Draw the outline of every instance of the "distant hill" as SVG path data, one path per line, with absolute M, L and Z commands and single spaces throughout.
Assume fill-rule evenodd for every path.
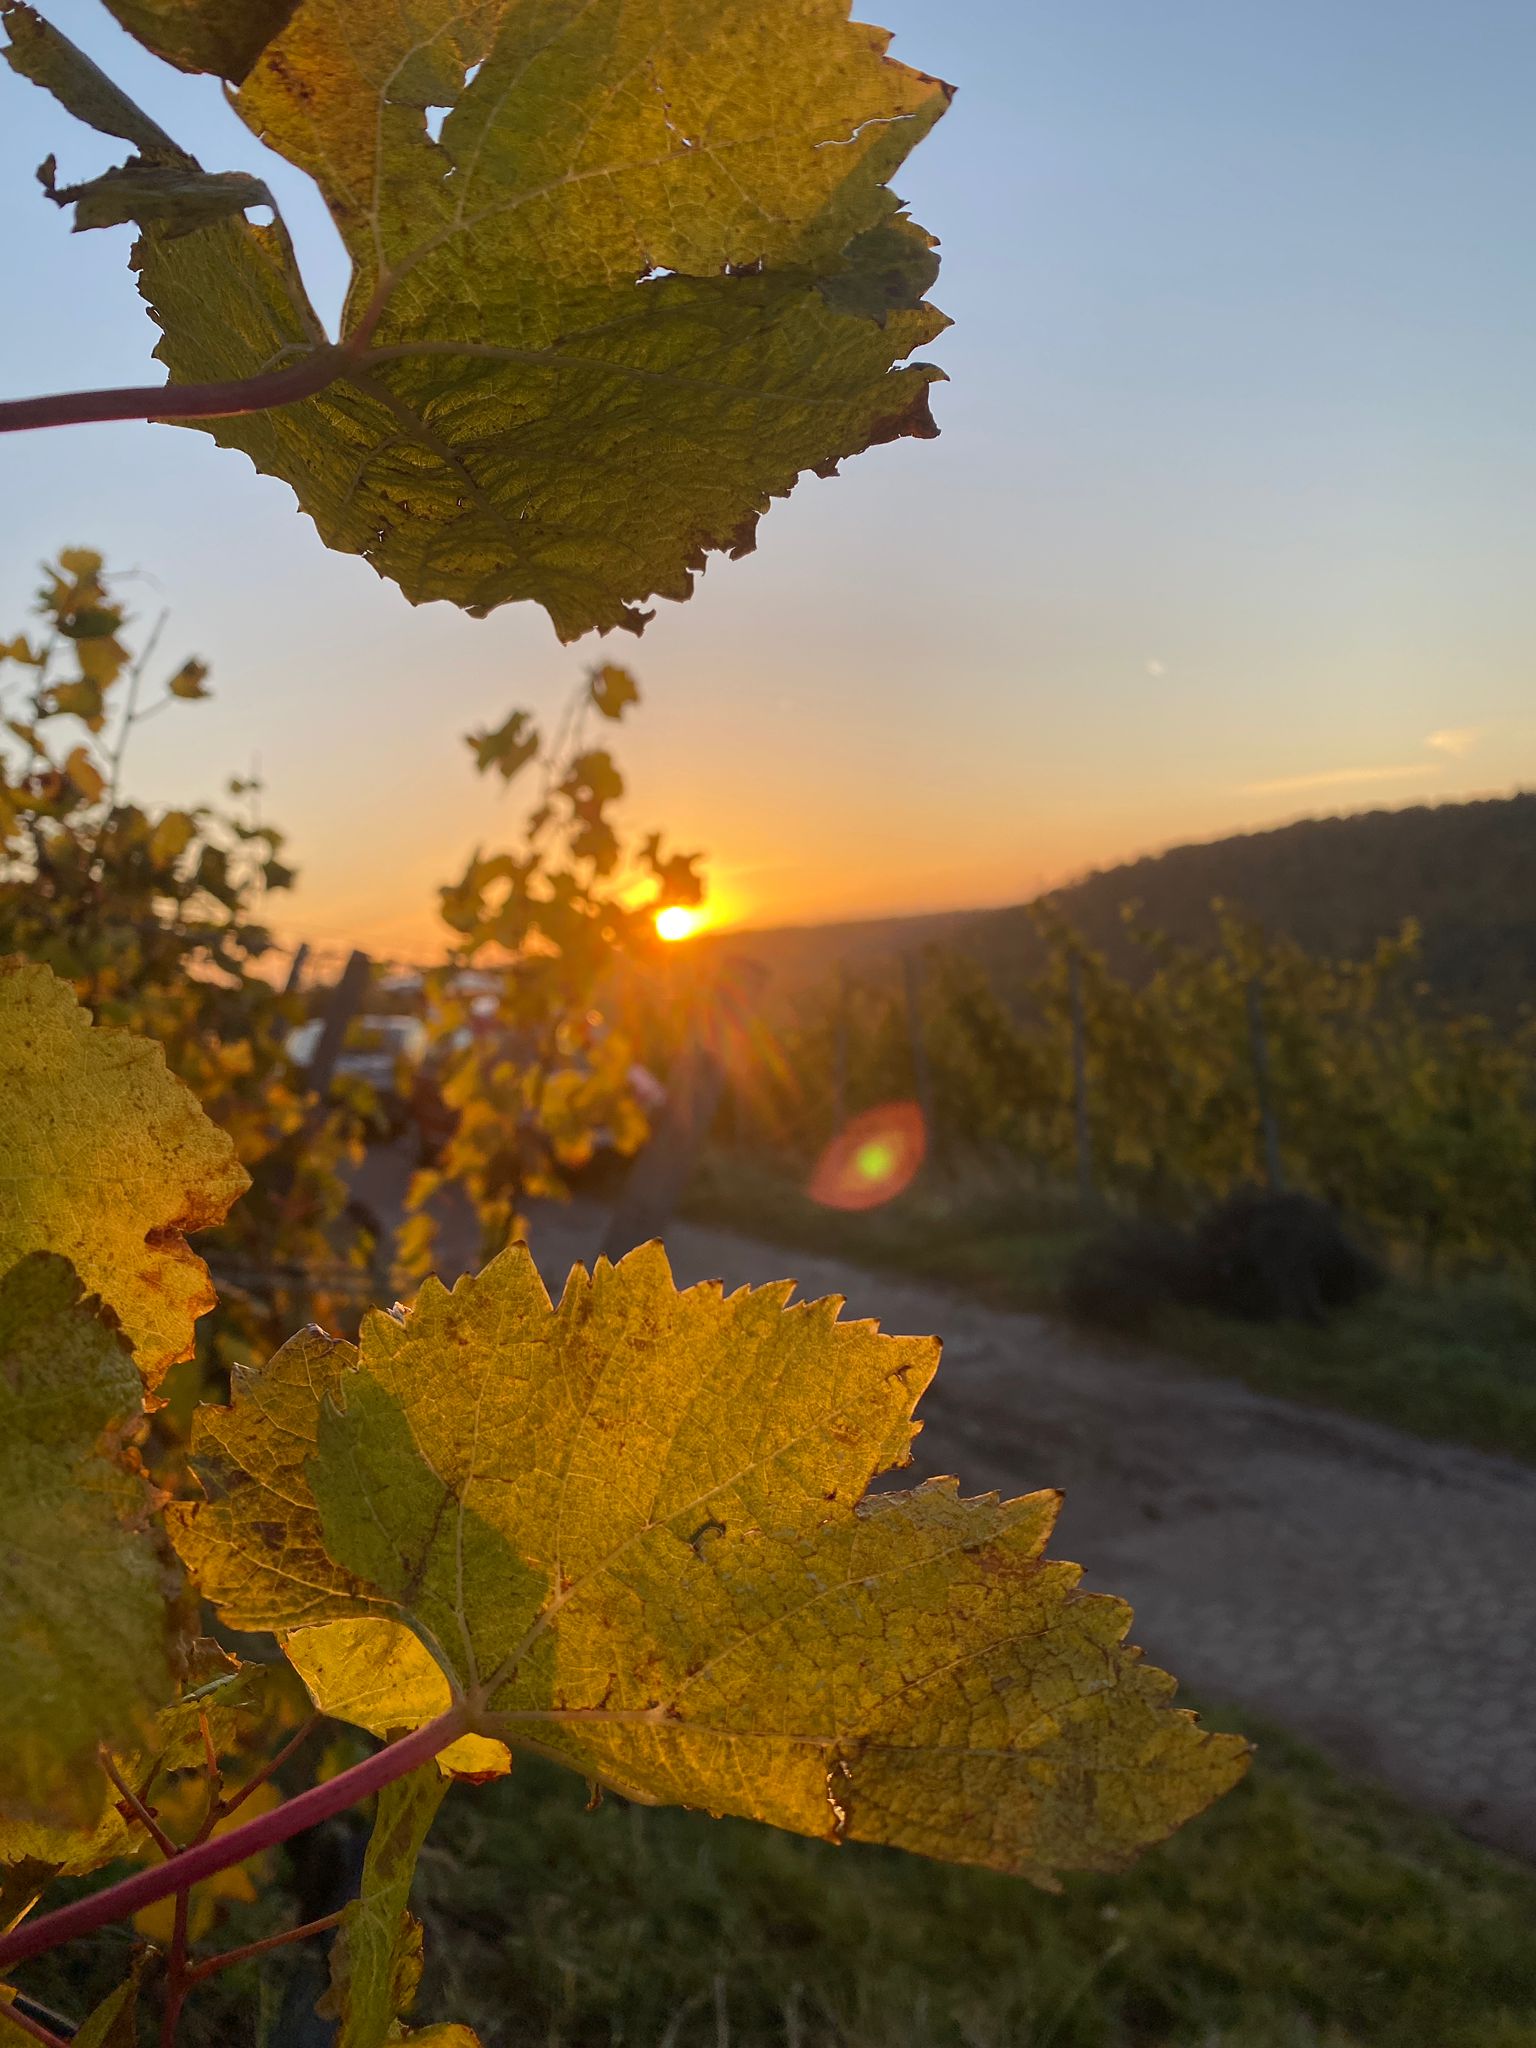
M 856 975 L 889 964 L 905 953 L 931 943 L 958 941 L 976 922 L 980 912 L 966 910 L 824 924 L 724 931 L 695 941 L 699 945 L 757 961 L 770 971 L 772 991 L 789 996 L 830 976 L 840 964 Z
M 1447 1006 L 1508 1019 L 1536 999 L 1536 792 L 1511 797 L 1299 821 L 1284 827 L 1185 846 L 1092 874 L 1052 895 L 1079 930 L 1123 968 L 1133 963 L 1119 915 L 1124 904 L 1138 903 L 1145 922 L 1186 943 L 1205 944 L 1216 935 L 1211 903 L 1220 898 L 1310 950 L 1357 958 L 1411 917 L 1422 926 L 1423 977 Z M 1002 985 L 1031 973 L 1041 957 L 1026 905 L 999 910 L 734 935 L 738 949 L 764 959 L 781 987 L 818 979 L 837 960 L 871 965 L 937 938 L 955 944 L 981 961 Z

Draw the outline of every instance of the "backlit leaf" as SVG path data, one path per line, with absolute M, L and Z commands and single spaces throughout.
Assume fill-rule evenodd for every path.
M 15 1263 L 0 1282 L 0 1705 L 0 1819 L 90 1825 L 99 1818 L 98 1746 L 134 1747 L 148 1734 L 154 1712 L 173 1694 L 167 1561 L 149 1524 L 155 1497 L 130 1445 L 142 1412 L 142 1384 L 124 1339 L 97 1302 L 84 1300 L 75 1274 L 64 1259 L 39 1253 Z
M 99 800 L 106 788 L 105 780 L 86 747 L 73 748 L 64 763 L 64 771 L 72 785 L 88 804 Z
M 621 719 L 626 706 L 639 702 L 639 691 L 633 676 L 626 668 L 613 664 L 605 664 L 592 671 L 589 687 L 592 702 L 604 717 L 615 721 Z
M 135 1959 L 129 1978 L 112 1992 L 94 2009 L 74 2035 L 74 2048 L 137 2048 L 139 2037 L 137 2019 L 140 1979 L 150 1959 L 145 1953 Z
M 162 815 L 153 828 L 150 840 L 150 857 L 155 866 L 167 866 L 178 860 L 196 834 L 196 822 L 186 812 L 173 810 Z
M 318 182 L 355 266 L 342 326 L 344 372 L 318 394 L 271 410 L 197 423 L 292 485 L 328 545 L 361 554 L 416 602 L 442 597 L 477 613 L 528 597 L 546 606 L 561 637 L 645 622 L 650 597 L 686 598 L 710 551 L 747 552 L 770 499 L 878 442 L 935 433 L 927 399 L 935 369 L 906 362 L 946 324 L 922 296 L 935 271 L 932 239 L 904 217 L 886 181 L 948 106 L 948 87 L 887 57 L 885 32 L 848 20 L 848 0 L 301 0 L 231 96 L 250 128 Z M 136 263 L 172 382 L 220 380 L 298 364 L 329 347 L 281 231 L 228 219 L 171 240 L 145 207 Z M 82 111 L 74 73 L 29 57 L 20 66 Z M 124 24 L 161 48 L 143 17 L 173 9 L 118 0 Z
M 210 1932 L 227 1905 L 253 1903 L 259 1895 L 259 1883 L 271 1872 L 271 1851 L 229 1866 L 198 1882 L 189 1901 L 188 1936 L 196 1942 Z M 157 1815 L 174 1840 L 194 1838 L 206 1808 L 207 1788 L 202 1778 L 188 1777 L 177 1781 L 157 1796 Z M 221 1817 L 210 1831 L 213 1837 L 221 1836 L 263 1813 L 273 1811 L 283 1800 L 279 1788 L 268 1780 L 247 1795 L 235 1812 Z M 176 1921 L 175 1897 L 165 1897 L 139 1910 L 132 1919 L 137 1933 L 163 1947 L 173 1939 Z
M 325 1711 L 386 1739 L 445 1713 L 452 1703 L 449 1682 L 441 1666 L 405 1624 L 379 1620 L 338 1621 L 322 1627 L 301 1629 L 288 1638 L 285 1645 L 291 1661 L 316 1701 L 325 1701 Z M 506 1744 L 469 1734 L 439 1753 L 436 1766 L 447 1774 L 480 1779 L 507 1774 L 512 1765 Z
M 217 1225 L 248 1182 L 229 1139 L 208 1120 L 187 1088 L 168 1074 L 162 1049 L 149 1039 L 93 1025 L 68 986 L 42 966 L 0 960 L 0 1271 L 34 1250 L 59 1252 L 118 1316 L 151 1389 L 174 1361 L 192 1353 L 194 1320 L 214 1302 L 206 1268 L 186 1244 L 184 1233 Z
M 170 137 L 73 44 L 23 0 L 0 0 L 0 15 L 9 39 L 4 54 L 13 69 L 51 92 L 71 114 L 101 132 L 129 141 L 140 152 L 172 159 L 181 155 Z M 95 573 L 79 568 L 81 561 L 92 558 L 98 571 L 102 560 L 87 550 L 73 549 L 61 553 L 60 566 L 69 574 Z
M 467 743 L 476 756 L 476 770 L 482 774 L 494 768 L 505 781 L 510 781 L 520 768 L 538 755 L 541 738 L 527 711 L 518 710 L 513 712 L 501 727 L 467 736 Z
M 47 692 L 44 716 L 61 715 L 73 716 L 85 722 L 92 731 L 99 731 L 104 723 L 104 700 L 102 687 L 98 682 L 83 678 L 51 685 Z
M 577 1267 L 556 1309 L 519 1246 L 450 1292 L 429 1280 L 409 1313 L 366 1318 L 359 1349 L 306 1334 L 260 1371 L 236 1371 L 231 1409 L 204 1411 L 192 1451 L 211 1488 L 206 1502 L 170 1511 L 183 1559 L 234 1628 L 321 1629 L 321 1644 L 290 1643 L 321 1707 L 368 1695 L 368 1725 L 412 1725 L 435 1711 L 411 1665 L 391 1698 L 383 1636 L 368 1650 L 369 1629 L 408 1627 L 472 1704 L 480 1734 L 529 1743 L 633 1797 L 738 1813 L 807 1834 L 875 1840 L 1049 1880 L 1056 1869 L 1115 1867 L 1199 1810 L 1241 1775 L 1246 1749 L 1169 1706 L 1174 1682 L 1122 1646 L 1130 1614 L 1120 1601 L 1078 1592 L 1078 1568 L 1041 1558 L 1059 1497 L 962 1500 L 952 1480 L 865 1497 L 874 1476 L 907 1461 L 913 1406 L 935 1370 L 937 1343 L 836 1322 L 837 1302 L 785 1308 L 790 1284 L 724 1297 L 712 1286 L 677 1293 L 659 1246 L 589 1276 Z
M 167 684 L 169 694 L 178 698 L 196 700 L 206 698 L 211 694 L 204 686 L 209 671 L 206 663 L 195 659 L 189 659 L 172 675 Z
M 142 1740 L 117 1751 L 114 1760 L 124 1780 L 159 1803 L 166 1797 L 162 1781 L 179 1773 L 194 1772 L 197 1798 L 205 1798 L 203 1722 L 218 1758 L 232 1757 L 261 1730 L 277 1701 L 280 1667 L 239 1664 L 208 1639 L 190 1644 L 179 1696 L 155 1715 Z M 31 1875 L 38 1892 L 57 1875 L 84 1875 L 116 1860 L 144 1853 L 149 1839 L 142 1827 L 119 1809 L 117 1792 L 104 1768 L 94 1763 L 81 1777 L 82 1805 L 88 1809 L 86 1818 L 72 1823 L 0 1818 L 0 1894 Z M 252 1896 L 248 1881 L 238 1896 Z M 201 1811 L 192 1815 L 194 1829 Z

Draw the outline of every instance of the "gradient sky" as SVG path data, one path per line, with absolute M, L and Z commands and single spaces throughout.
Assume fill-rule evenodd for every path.
M 649 700 L 622 742 L 634 823 L 710 849 L 722 912 L 755 923 L 1010 901 L 1093 864 L 1298 815 L 1506 790 L 1536 781 L 1536 586 L 1529 538 L 1536 529 L 1536 159 L 1529 125 L 1536 14 L 1523 0 L 1294 0 L 1284 10 L 1212 0 L 872 0 L 858 8 L 897 30 L 895 53 L 958 84 L 956 105 L 897 183 L 945 251 L 937 299 L 958 323 L 932 351 L 953 380 L 935 395 L 941 440 L 879 449 L 772 508 L 751 559 L 714 563 L 687 607 L 665 606 L 646 635 L 562 648 L 532 606 L 472 622 L 442 604 L 414 611 L 361 561 L 325 552 L 286 488 L 196 432 L 136 424 L 79 428 L 0 440 L 0 638 L 20 624 L 40 556 L 76 542 L 153 573 L 136 602 L 173 609 L 166 653 L 210 659 L 217 701 L 147 727 L 130 784 L 150 799 L 196 800 L 258 757 L 304 880 L 287 925 L 322 942 L 404 952 L 427 945 L 434 883 L 519 815 L 473 783 L 459 733 L 522 703 L 549 710 L 595 657 L 630 662 Z M 0 189 L 6 196 L 0 389 L 5 395 L 159 377 L 119 231 L 72 237 L 31 179 L 48 152 L 75 178 L 120 154 L 7 71 L 0 74 Z M 142 55 L 93 0 L 43 0 L 43 7 L 210 167 L 260 170 L 279 193 L 319 303 L 330 314 L 345 280 L 339 245 L 307 183 L 259 149 L 207 80 L 186 80 Z

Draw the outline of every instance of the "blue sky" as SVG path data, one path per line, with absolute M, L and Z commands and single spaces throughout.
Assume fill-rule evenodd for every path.
M 1536 524 L 1536 266 L 1529 249 L 1536 183 L 1529 110 L 1536 14 L 1512 0 L 1231 7 L 1211 0 L 1056 0 L 1026 8 L 979 0 L 871 0 L 901 56 L 958 84 L 955 107 L 897 183 L 944 247 L 941 440 L 878 450 L 771 511 L 752 559 L 713 565 L 689 606 L 666 606 L 643 640 L 561 648 L 529 607 L 472 622 L 439 605 L 414 612 L 361 562 L 326 553 L 285 489 L 196 433 L 125 424 L 0 441 L 0 628 L 19 624 L 39 556 L 74 541 L 154 573 L 139 602 L 173 609 L 167 650 L 211 660 L 217 701 L 147 728 L 135 782 L 150 796 L 194 798 L 259 757 L 306 882 L 292 921 L 329 942 L 408 948 L 427 930 L 432 884 L 509 819 L 470 779 L 458 733 L 521 702 L 550 708 L 599 652 L 633 663 L 649 700 L 625 745 L 636 819 L 713 850 L 725 908 L 759 921 L 1018 899 L 1043 881 L 1165 844 L 1317 811 L 1509 789 L 1536 780 L 1536 583 L 1527 561 Z M 0 186 L 7 199 L 0 393 L 157 377 L 121 231 L 73 237 L 30 180 L 50 151 L 69 177 L 104 165 L 112 150 L 8 72 L 0 77 Z M 261 152 L 208 81 L 184 79 L 141 55 L 94 0 L 43 0 L 48 12 L 211 166 L 261 169 L 278 190 L 322 306 L 338 303 L 345 272 L 331 228 L 303 182 Z

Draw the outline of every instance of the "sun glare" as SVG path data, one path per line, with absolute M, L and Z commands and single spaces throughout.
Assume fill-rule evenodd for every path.
M 659 910 L 655 917 L 655 927 L 659 937 L 664 941 L 675 942 L 685 940 L 696 933 L 702 923 L 701 914 L 698 910 L 679 905 L 672 905 Z

